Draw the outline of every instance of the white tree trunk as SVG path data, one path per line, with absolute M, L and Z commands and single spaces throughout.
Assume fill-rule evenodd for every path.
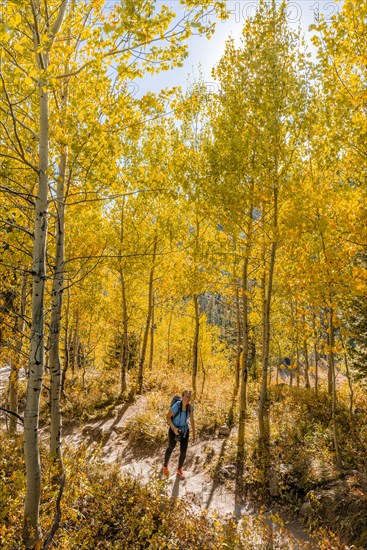
M 200 319 L 198 298 L 197 294 L 194 294 L 193 299 L 195 321 L 194 336 L 193 343 L 192 374 L 192 390 L 195 397 L 197 388 L 197 382 L 198 360 L 199 339 L 200 323 Z
M 241 314 L 240 307 L 239 290 L 237 281 L 235 281 L 236 287 L 235 295 L 236 317 L 236 352 L 235 375 L 235 383 L 236 395 L 239 387 L 240 376 L 241 360 Z
M 270 319 L 271 303 L 273 287 L 273 277 L 274 273 L 277 243 L 274 237 L 271 247 L 270 263 L 269 268 L 268 285 L 264 310 L 264 347 L 262 373 L 262 381 L 259 406 L 259 430 L 260 446 L 267 443 L 269 435 L 268 431 L 267 404 L 268 387 L 267 389 L 269 357 L 270 347 Z M 274 190 L 274 208 L 273 229 L 275 234 L 278 224 L 278 189 L 275 185 Z
M 157 242 L 157 237 L 155 237 L 154 242 L 152 262 L 152 266 L 150 272 L 149 284 L 148 303 L 148 310 L 145 328 L 144 332 L 142 348 L 139 362 L 138 381 L 138 392 L 142 393 L 143 389 L 144 371 L 144 367 L 150 326 L 152 313 L 153 303 L 154 281 L 155 262 L 156 258 Z
M 32 275 L 33 279 L 32 298 L 32 318 L 29 367 L 26 402 L 24 416 L 24 447 L 26 474 L 26 489 L 24 511 L 23 538 L 26 548 L 33 548 L 36 541 L 40 539 L 39 513 L 41 486 L 41 471 L 38 434 L 40 397 L 44 370 L 44 300 L 46 276 L 46 253 L 48 218 L 48 198 L 49 138 L 49 110 L 48 103 L 47 74 L 49 63 L 49 53 L 56 36 L 61 28 L 67 5 L 67 0 L 62 0 L 57 11 L 53 13 L 55 20 L 51 27 L 47 8 L 37 8 L 32 1 L 33 22 L 30 26 L 32 30 L 35 56 L 37 67 L 43 73 L 38 82 L 39 94 L 39 166 L 37 195 L 35 205 L 35 217 L 34 240 L 32 259 Z M 47 45 L 40 42 L 41 38 L 38 30 L 42 24 L 48 32 Z M 45 20 L 41 22 L 41 14 Z
M 153 367 L 154 353 L 154 341 L 155 319 L 155 302 L 154 293 L 153 291 L 152 304 L 152 310 L 150 328 L 150 346 L 149 365 L 149 369 L 151 372 Z
M 305 365 L 305 386 L 308 390 L 310 387 L 309 368 L 309 364 L 308 349 L 307 340 L 304 341 L 304 345 Z
M 248 312 L 249 306 L 248 293 L 248 276 L 249 254 L 249 245 L 246 251 L 246 255 L 244 259 L 242 286 L 243 319 L 242 336 L 242 357 L 241 366 L 240 389 L 240 399 L 239 422 L 237 449 L 237 473 L 239 477 L 243 474 L 244 460 L 244 447 L 245 423 L 247 404 L 247 392 L 248 370 L 249 345 L 248 322 Z
M 32 296 L 32 321 L 30 347 L 29 371 L 24 419 L 24 446 L 26 473 L 26 489 L 24 513 L 24 541 L 27 548 L 33 547 L 36 540 L 40 538 L 39 521 L 39 513 L 41 482 L 41 471 L 38 432 L 40 398 L 44 369 L 44 299 L 46 275 L 46 250 L 48 219 L 48 153 L 49 131 L 48 98 L 47 89 L 41 84 L 39 88 L 40 98 L 40 132 L 39 155 L 39 173 L 38 188 L 35 209 L 35 225 L 32 270 L 33 283 Z
M 334 334 L 333 311 L 330 307 L 329 318 L 330 344 L 329 355 L 329 367 L 331 371 L 332 387 L 332 416 L 333 432 L 334 446 L 337 466 L 340 470 L 343 466 L 339 444 L 338 429 L 336 417 L 337 400 L 336 389 L 335 365 L 334 356 L 334 351 L 335 339 Z
M 62 468 L 61 443 L 62 422 L 61 413 L 61 372 L 60 349 L 60 329 L 62 309 L 62 300 L 64 280 L 64 250 L 65 188 L 65 180 L 67 160 L 67 147 L 66 147 L 60 158 L 59 169 L 59 175 L 57 183 L 56 209 L 57 215 L 56 256 L 52 292 L 52 303 L 49 341 L 50 345 L 49 354 L 49 363 L 51 379 L 50 392 L 51 418 L 50 451 L 51 457 L 59 461 Z
M 121 353 L 121 369 L 120 392 L 123 395 L 127 390 L 127 374 L 130 354 L 128 332 L 128 318 L 127 303 L 126 288 L 123 264 L 122 261 L 122 257 L 124 238 L 124 224 L 125 200 L 123 200 L 121 215 L 120 245 L 119 254 L 119 272 L 121 288 L 122 307 L 123 327 L 123 333 Z

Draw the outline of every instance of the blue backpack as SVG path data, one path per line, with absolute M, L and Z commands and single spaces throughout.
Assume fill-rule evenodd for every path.
M 182 412 L 182 400 L 181 396 L 177 395 L 175 395 L 172 399 L 171 401 L 170 408 L 176 403 L 179 402 L 179 405 L 177 413 L 172 417 L 172 420 L 178 416 L 178 414 Z M 187 421 L 187 417 L 190 413 L 190 405 L 187 405 L 186 410 L 186 419 Z

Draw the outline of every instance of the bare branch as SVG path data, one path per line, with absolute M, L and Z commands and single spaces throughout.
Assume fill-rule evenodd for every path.
M 61 27 L 65 13 L 67 5 L 67 0 L 62 0 L 62 2 L 55 22 L 52 28 L 49 36 L 50 42 L 48 50 L 49 48 L 50 50 L 54 42 L 55 38 Z
M 15 229 L 22 231 L 29 235 L 30 237 L 34 238 L 34 234 L 25 228 L 18 225 L 10 222 L 6 220 L 2 219 L 0 219 L 0 222 Z
M 24 423 L 24 419 L 18 414 L 3 407 L 0 407 L 0 411 L 2 411 L 6 413 L 7 415 L 11 415 L 14 416 L 20 420 L 23 425 Z

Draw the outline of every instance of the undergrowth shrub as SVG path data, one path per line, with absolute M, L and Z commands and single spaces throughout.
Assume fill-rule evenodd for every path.
M 220 519 L 214 515 L 196 510 L 189 502 L 169 497 L 167 490 L 167 482 L 154 475 L 145 487 L 131 476 L 121 477 L 117 468 L 108 467 L 84 446 L 75 449 L 65 448 L 64 461 L 67 480 L 61 504 L 62 516 L 60 527 L 54 539 L 54 547 L 60 550 L 91 549 L 150 549 L 154 550 L 199 549 L 207 550 L 228 548 L 245 550 L 274 548 L 287 549 L 296 547 L 284 531 L 280 521 L 276 532 L 266 524 L 264 517 L 245 517 L 239 526 L 233 518 Z M 0 434 L 2 453 L 0 487 L 3 506 L 0 517 L 0 547 L 5 550 L 16 550 L 22 548 L 21 529 L 25 479 L 20 438 L 12 440 L 5 434 Z M 54 485 L 53 470 L 47 456 L 47 448 L 42 448 L 43 480 L 41 514 L 41 523 L 44 536 L 48 534 L 52 524 L 58 487 Z
M 168 425 L 165 419 L 168 409 L 166 401 L 166 396 L 159 391 L 151 391 L 143 401 L 144 405 L 141 410 L 128 420 L 126 424 L 126 434 L 131 442 L 140 442 L 152 446 L 163 444 L 167 437 Z
M 90 420 L 101 415 L 105 415 L 112 411 L 116 405 L 122 402 L 119 392 L 119 379 L 113 371 L 108 370 L 102 374 L 98 373 L 90 374 L 86 380 L 84 389 L 82 386 L 81 374 L 79 372 L 76 377 L 67 380 L 65 388 L 66 397 L 63 401 L 63 417 L 65 422 L 77 419 L 84 421 Z

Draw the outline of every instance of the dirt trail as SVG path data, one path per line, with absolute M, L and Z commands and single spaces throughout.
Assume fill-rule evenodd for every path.
M 189 446 L 187 457 L 184 468 L 186 479 L 182 481 L 176 475 L 179 444 L 175 449 L 170 462 L 170 475 L 167 481 L 167 493 L 173 498 L 181 497 L 189 499 L 197 509 L 214 511 L 221 516 L 231 515 L 239 520 L 244 517 L 256 519 L 258 515 L 248 502 L 238 502 L 235 496 L 232 472 L 227 470 L 228 478 L 224 484 L 212 479 L 210 472 L 217 464 L 226 444 L 226 438 L 219 438 L 205 439 Z M 66 443 L 77 446 L 82 442 L 92 445 L 96 444 L 101 445 L 102 458 L 107 464 L 119 463 L 123 474 L 129 472 L 145 484 L 155 472 L 162 477 L 162 466 L 165 447 L 154 450 L 150 447 L 139 445 L 133 445 L 127 440 L 125 430 L 129 420 L 144 409 L 146 396 L 142 395 L 131 405 L 120 405 L 115 408 L 113 415 L 88 423 L 82 427 L 70 426 L 64 430 L 64 439 Z M 284 537 L 289 537 L 289 548 L 317 548 L 303 529 L 296 522 L 287 522 L 287 530 L 281 534 L 284 545 Z M 272 528 L 275 534 L 279 533 L 279 526 L 270 519 L 275 511 L 269 510 L 265 515 L 268 516 L 267 524 Z

